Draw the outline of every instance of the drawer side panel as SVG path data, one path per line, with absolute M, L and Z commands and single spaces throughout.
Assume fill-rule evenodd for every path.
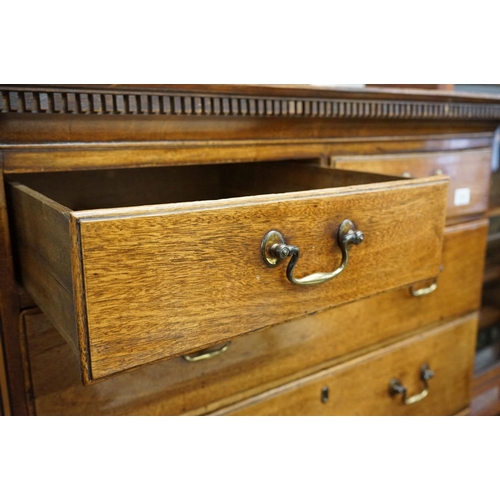
M 69 210 L 21 184 L 13 183 L 11 187 L 12 223 L 13 228 L 22 285 L 74 349 L 78 351 L 74 308 L 71 263 Z

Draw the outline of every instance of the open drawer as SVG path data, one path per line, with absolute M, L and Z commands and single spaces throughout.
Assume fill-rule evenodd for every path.
M 146 364 L 204 349 L 248 333 L 391 289 L 437 276 L 440 268 L 447 194 L 448 178 L 443 176 L 404 180 L 373 174 L 319 168 L 312 162 L 280 162 L 122 170 L 28 174 L 10 180 L 13 238 L 16 242 L 20 281 L 52 322 L 80 355 L 83 382 L 87 384 Z

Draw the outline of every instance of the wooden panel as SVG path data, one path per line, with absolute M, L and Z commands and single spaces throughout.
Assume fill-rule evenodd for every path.
M 319 86 L 307 84 L 254 84 L 250 85 L 234 84 L 49 84 L 22 84 L 2 84 L 2 90 L 11 91 L 28 91 L 47 92 L 60 91 L 112 93 L 148 92 L 153 93 L 180 93 L 206 95 L 220 94 L 225 96 L 240 95 L 260 97 L 264 94 L 277 98 L 286 96 L 308 98 L 348 98 L 352 100 L 364 98 L 380 99 L 403 100 L 427 101 L 431 96 L 434 101 L 449 104 L 451 100 L 455 102 L 462 102 L 495 103 L 499 101 L 498 97 L 491 93 L 449 92 L 421 92 L 417 90 L 391 89 L 354 88 L 333 86 Z
M 73 210 L 84 210 L 98 208 L 110 208 L 204 200 L 223 198 L 220 183 L 220 165 L 209 165 L 203 166 L 191 165 L 182 167 L 158 168 L 98 170 L 94 171 L 60 172 L 10 176 L 9 181 L 20 183 L 50 199 Z M 310 161 L 297 163 L 308 165 Z
M 77 212 L 72 214 L 80 225 L 92 372 L 92 378 L 96 379 L 150 362 L 218 344 L 243 334 L 389 289 L 437 275 L 441 257 L 444 210 L 447 183 L 443 178 L 424 181 L 408 181 L 290 194 L 167 206 L 160 208 Z M 285 265 L 272 270 L 265 266 L 260 255 L 260 242 L 269 229 L 280 229 L 290 243 L 300 247 L 302 254 L 298 272 L 302 275 L 338 267 L 340 251 L 335 248 L 332 260 L 332 245 L 340 223 L 350 217 L 365 234 L 367 243 L 353 249 L 348 270 L 327 286 L 297 287 L 289 284 L 285 276 Z
M 132 142 L 122 141 L 117 145 L 95 142 L 91 144 L 79 143 L 66 143 L 33 145 L 3 146 L 5 171 L 11 173 L 46 172 L 74 170 L 94 170 L 100 168 L 130 168 L 134 169 L 142 167 L 187 164 L 207 164 L 215 162 L 227 162 L 262 161 L 307 158 L 327 158 L 332 155 L 365 154 L 376 154 L 398 152 L 450 150 L 491 147 L 493 134 L 468 134 L 460 137 L 448 135 L 437 137 L 432 136 L 406 137 L 397 138 L 389 136 L 372 139 L 341 139 L 333 137 L 323 139 L 257 140 L 242 139 L 238 141 L 225 140 L 213 141 L 154 141 Z M 96 141 L 101 139 L 96 135 Z
M 359 88 L 332 86 L 321 86 L 306 84 L 254 84 L 250 85 L 234 84 L 49 84 L 2 84 L 2 90 L 6 91 L 33 92 L 94 92 L 107 94 L 147 92 L 156 94 L 165 93 L 201 95 L 245 96 L 261 97 L 265 95 L 275 98 L 283 97 L 322 98 L 343 98 L 353 100 L 365 98 L 380 99 L 390 99 L 395 102 L 408 100 L 425 101 L 432 97 L 433 101 L 449 104 L 451 100 L 455 102 L 488 103 L 492 104 L 499 102 L 499 98 L 492 93 L 448 92 L 423 92 L 405 89 L 376 89 L 364 87 Z
M 335 168 L 380 173 L 399 176 L 406 174 L 416 177 L 428 177 L 438 173 L 450 176 L 450 185 L 448 198 L 447 217 L 454 217 L 480 213 L 485 213 L 488 208 L 488 197 L 491 167 L 491 149 L 483 149 L 481 150 L 429 154 L 399 155 L 386 155 L 345 158 L 332 158 L 332 164 Z
M 400 180 L 400 177 L 355 171 L 353 172 L 345 170 L 339 171 L 323 168 L 318 168 L 318 164 L 303 162 L 289 162 L 241 164 L 237 166 L 223 166 L 221 174 L 221 187 L 225 198 L 304 191 L 309 190 L 368 185 L 378 182 L 387 182 L 391 180 Z
M 82 387 L 77 358 L 43 315 L 35 311 L 25 315 L 23 323 L 28 340 L 36 410 L 39 415 L 81 415 L 132 414 L 173 415 L 188 413 L 206 413 L 340 362 L 370 345 L 375 348 L 401 334 L 436 322 L 465 314 L 478 309 L 487 225 L 486 220 L 475 223 L 447 228 L 443 248 L 443 271 L 440 275 L 438 291 L 425 297 L 415 298 L 410 295 L 408 288 L 402 288 L 272 328 L 235 340 L 225 354 L 208 361 L 190 364 L 180 358 L 146 367 L 131 373 L 123 374 L 89 387 Z
M 77 352 L 77 338 L 73 299 L 73 289 L 71 255 L 70 246 L 71 245 L 69 220 L 70 210 L 23 185 L 13 184 L 11 191 L 11 201 L 14 208 L 12 216 L 13 230 L 22 284 L 38 305 L 47 315 L 60 332 Z
M 486 117 L 473 120 L 457 120 L 449 121 L 423 117 L 412 120 L 389 117 L 369 120 L 358 117 L 345 118 L 345 105 L 344 117 L 326 118 L 310 116 L 301 118 L 284 116 L 233 116 L 229 118 L 223 116 L 151 115 L 99 115 L 10 113 L 8 119 L 0 118 L 0 135 L 4 144 L 15 145 L 25 144 L 113 142 L 134 141 L 177 141 L 260 140 L 285 141 L 297 139 L 359 138 L 363 140 L 391 136 L 396 137 L 443 135 L 460 135 L 486 133 L 493 135 L 497 122 Z
M 22 352 L 19 340 L 19 306 L 17 294 L 12 252 L 4 179 L 2 169 L 0 168 L 0 307 L 1 335 L 5 359 L 6 379 L 9 389 L 3 393 L 4 407 L 4 412 L 19 415 L 25 415 L 29 412 L 26 400 L 24 374 L 22 359 Z M 0 153 L 0 166 L 1 168 L 3 158 Z
M 96 171 L 56 172 L 10 176 L 11 183 L 17 182 L 74 211 L 165 204 L 206 200 L 219 200 L 229 198 L 321 189 L 387 182 L 399 178 L 363 172 L 335 171 L 321 168 L 319 159 L 297 161 L 211 165 L 172 166 L 167 168 L 119 169 Z
M 238 415 L 450 415 L 454 415 L 469 404 L 475 337 L 477 329 L 477 315 L 471 315 L 444 325 L 326 371 L 269 392 L 227 410 L 227 414 Z M 388 390 L 391 379 L 397 378 L 406 386 L 409 395 L 418 394 L 424 389 L 419 377 L 420 367 L 427 363 L 436 374 L 429 382 L 430 389 L 428 397 L 414 405 L 404 406 L 400 396 L 391 397 Z M 321 399 L 324 388 L 328 388 L 329 396 L 325 404 Z
M 9 413 L 10 406 L 9 403 L 7 379 L 5 365 L 4 360 L 4 356 L 1 333 L 2 334 L 1 322 L 0 325 L 0 416 L 2 416 Z

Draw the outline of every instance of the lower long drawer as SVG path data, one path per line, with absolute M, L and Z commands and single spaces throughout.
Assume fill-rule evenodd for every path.
M 276 389 L 220 413 L 236 415 L 453 415 L 469 405 L 475 339 L 477 328 L 477 313 L 446 324 L 328 370 Z
M 80 375 L 72 350 L 43 315 L 35 310 L 24 314 L 23 321 L 29 364 L 28 369 L 32 386 L 29 393 L 33 395 L 33 413 L 41 415 L 72 415 L 132 414 L 173 415 L 192 413 L 198 414 L 213 411 L 331 366 L 377 344 L 392 342 L 398 335 L 448 319 L 465 315 L 479 308 L 487 227 L 485 220 L 446 229 L 443 253 L 443 270 L 439 278 L 437 290 L 427 296 L 413 297 L 408 287 L 402 288 L 296 321 L 262 331 L 234 341 L 226 352 L 215 358 L 193 363 L 180 358 L 142 368 L 134 372 L 120 375 L 90 387 L 82 387 Z M 418 290 L 430 283 L 417 285 Z

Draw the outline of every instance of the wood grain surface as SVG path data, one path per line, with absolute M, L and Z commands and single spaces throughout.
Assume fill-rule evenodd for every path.
M 195 137 L 190 140 L 153 140 L 131 141 L 124 138 L 119 144 L 102 141 L 102 137 L 92 137 L 93 142 L 56 142 L 53 137 L 48 146 L 46 142 L 38 144 L 17 144 L 3 145 L 5 172 L 9 174 L 37 172 L 48 172 L 121 168 L 134 169 L 177 165 L 208 164 L 216 162 L 232 163 L 250 161 L 266 161 L 307 158 L 322 158 L 326 164 L 331 156 L 364 154 L 368 155 L 407 152 L 423 152 L 470 149 L 491 147 L 493 137 L 493 133 L 471 133 L 458 135 L 444 134 L 437 136 L 422 134 L 416 137 L 410 135 L 398 137 L 378 133 L 377 137 L 357 138 L 348 137 L 304 138 L 298 129 L 295 136 L 289 139 L 255 138 L 251 139 L 247 136 L 238 140 L 224 139 L 209 139 L 201 140 Z M 31 135 L 31 140 L 39 135 Z M 25 132 L 21 128 L 18 133 Z
M 353 137 L 362 141 L 380 137 L 407 138 L 411 136 L 457 136 L 473 134 L 490 134 L 491 140 L 498 120 L 446 120 L 434 119 L 398 120 L 387 118 L 369 120 L 358 117 L 344 118 L 324 118 L 312 116 L 305 119 L 280 115 L 271 118 L 256 116 L 240 116 L 226 117 L 171 115 L 125 115 L 115 116 L 105 115 L 50 114 L 10 113 L 7 119 L 0 119 L 0 135 L 7 146 L 34 144 L 83 143 L 129 141 L 184 141 L 188 144 L 193 140 L 210 141 L 232 141 L 265 140 L 285 142 L 296 139 L 321 141 L 332 138 L 352 140 Z
M 345 98 L 354 101 L 361 98 L 388 99 L 394 102 L 403 101 L 425 101 L 431 98 L 437 102 L 449 103 L 456 102 L 499 103 L 500 99 L 496 95 L 489 93 L 451 92 L 421 90 L 414 88 L 409 89 L 399 88 L 355 88 L 347 86 L 321 86 L 305 84 L 180 84 L 2 84 L 1 90 L 25 92 L 68 92 L 122 94 L 141 92 L 150 92 L 156 94 L 166 93 L 204 95 L 221 94 L 229 96 L 257 96 L 266 94 L 271 97 L 336 98 Z
M 220 412 L 222 414 L 262 416 L 267 415 L 454 415 L 469 404 L 474 350 L 477 327 L 477 313 L 445 324 L 341 365 L 279 388 Z M 407 406 L 402 403 L 401 396 L 390 396 L 388 390 L 391 379 L 398 378 L 407 389 L 409 395 L 419 394 L 424 388 L 420 378 L 420 369 L 425 363 L 436 373 L 429 383 L 429 396 L 418 403 Z M 321 402 L 323 388 L 328 388 L 329 396 L 327 403 Z
M 0 416 L 11 413 L 10 412 L 9 395 L 7 379 L 5 364 L 4 351 L 1 339 L 0 337 Z
M 149 209 L 116 209 L 72 213 L 80 225 L 92 379 L 97 379 L 151 362 L 211 346 L 250 332 L 409 283 L 436 276 L 440 266 L 447 182 L 443 177 L 424 181 L 409 181 L 299 193 L 167 206 Z M 353 249 L 348 269 L 333 282 L 318 287 L 298 287 L 290 284 L 285 277 L 285 265 L 270 270 L 263 262 L 259 251 L 262 238 L 271 229 L 281 230 L 289 243 L 300 247 L 302 254 L 296 273 L 300 276 L 320 271 L 332 271 L 341 261 L 335 238 L 340 223 L 349 217 L 366 235 L 365 243 Z
M 443 267 L 437 291 L 428 296 L 417 298 L 411 296 L 407 286 L 275 327 L 235 340 L 225 354 L 205 362 L 189 363 L 180 358 L 145 367 L 130 373 L 122 374 L 89 387 L 82 386 L 77 357 L 43 314 L 35 310 L 24 313 L 22 322 L 28 345 L 35 412 L 40 415 L 159 415 L 201 414 L 220 408 L 349 359 L 369 349 L 374 349 L 416 329 L 471 312 L 478 309 L 487 226 L 487 220 L 446 228 L 443 250 Z
M 12 189 L 16 233 L 20 234 L 22 277 L 39 305 L 75 346 L 74 324 L 76 319 L 83 366 L 90 365 L 91 373 L 84 372 L 84 381 L 91 381 L 155 361 L 206 348 L 241 335 L 395 287 L 437 275 L 441 258 L 444 205 L 447 181 L 443 178 L 375 183 L 387 177 L 305 166 L 299 162 L 240 165 L 239 171 L 222 167 L 211 170 L 220 179 L 218 186 L 208 179 L 208 198 L 240 198 L 139 207 L 71 212 L 74 233 L 70 236 L 67 223 L 68 209 L 58 203 L 72 204 L 71 208 L 86 208 L 94 202 L 110 207 L 139 202 L 132 182 L 120 182 L 95 174 L 99 195 L 72 187 L 86 184 L 64 182 L 68 174 L 55 174 L 30 179 L 44 194 L 14 183 Z M 261 238 L 272 228 L 282 231 L 289 243 L 301 247 L 302 257 L 297 269 L 302 275 L 338 268 L 340 252 L 335 241 L 340 222 L 349 217 L 365 232 L 367 241 L 353 250 L 349 269 L 333 283 L 318 287 L 300 288 L 287 283 L 284 265 L 272 270 L 265 266 L 259 253 Z M 181 200 L 183 180 L 193 179 L 190 170 L 169 168 L 162 185 L 179 185 L 181 189 L 165 189 L 165 202 Z M 71 292 L 68 279 L 71 244 L 73 281 L 77 314 L 72 319 L 65 299 Z M 156 201 L 156 190 L 138 189 L 147 203 Z M 76 173 L 76 181 L 92 173 Z M 188 200 L 201 193 L 184 193 Z M 51 306 L 50 296 L 61 298 Z M 44 195 L 56 196 L 56 202 Z M 135 172 L 122 172 L 129 177 Z
M 427 154 L 360 156 L 341 158 L 332 158 L 332 167 L 349 170 L 371 172 L 400 176 L 405 174 L 414 177 L 428 177 L 438 173 L 450 176 L 447 212 L 448 218 L 476 214 L 484 214 L 488 208 L 491 166 L 491 148 L 472 151 L 446 152 Z M 469 200 L 461 204 L 456 198 L 457 190 L 469 189 Z
M 294 160 L 312 158 L 326 168 L 331 157 L 460 153 L 466 150 L 490 148 L 499 122 L 500 102 L 497 98 L 443 93 L 328 89 L 315 87 L 188 85 L 0 85 L 0 309 L 8 395 L 1 393 L 13 414 L 39 413 L 70 414 L 173 414 L 210 412 L 380 348 L 411 334 L 412 329 L 477 308 L 476 270 L 481 264 L 470 257 L 480 248 L 457 234 L 462 250 L 453 250 L 452 262 L 464 260 L 459 281 L 445 264 L 436 294 L 414 300 L 404 287 L 236 339 L 226 354 L 194 368 L 180 358 L 145 367 L 84 388 L 70 347 L 39 312 L 23 319 L 34 335 L 20 336 L 20 310 L 34 305 L 24 289 L 19 295 L 16 280 L 24 282 L 53 321 L 79 351 L 85 381 L 91 379 L 86 294 L 80 229 L 86 224 L 114 225 L 118 239 L 135 263 L 141 230 L 129 237 L 132 247 L 120 240 L 117 218 L 158 218 L 158 206 L 132 210 L 134 190 L 139 198 L 150 192 L 152 204 L 174 202 L 155 198 L 158 194 L 190 191 L 196 199 L 219 199 L 220 186 L 200 167 L 190 187 L 179 176 L 150 175 L 148 167 L 161 171 L 179 166 L 193 172 L 191 165 L 224 164 L 239 171 L 243 162 Z M 69 249 L 71 272 L 59 272 L 57 245 L 39 250 L 33 237 L 29 245 L 17 246 L 15 207 L 7 204 L 3 190 L 4 180 L 23 183 L 31 175 L 86 170 L 101 174 L 74 182 L 59 181 L 59 195 L 70 192 L 68 209 L 89 208 L 93 213 L 70 218 L 69 236 L 59 248 Z M 114 298 L 98 296 L 96 287 L 93 298 L 103 312 L 112 311 L 107 325 L 116 328 L 108 338 L 103 328 L 101 340 L 109 338 L 126 357 L 137 347 L 119 343 L 120 320 L 127 324 L 135 299 L 145 307 L 145 316 L 136 315 L 136 324 L 148 326 L 149 316 L 158 303 L 146 305 L 144 285 L 157 288 L 161 306 L 152 335 L 151 352 L 177 334 L 176 343 L 187 349 L 182 339 L 202 348 L 203 330 L 194 317 L 187 318 L 189 330 L 163 335 L 159 324 L 181 323 L 179 315 L 164 312 L 175 303 L 168 278 L 162 271 L 179 262 L 157 252 L 158 273 L 143 276 L 111 253 L 98 264 L 116 270 L 117 285 L 107 288 Z M 258 237 L 245 234 L 236 241 L 237 256 L 224 249 L 233 289 L 208 288 L 206 278 L 202 287 L 210 291 L 209 300 L 195 302 L 196 307 L 210 312 L 212 297 L 225 299 L 236 289 L 224 313 L 237 325 L 246 315 L 231 310 L 246 282 L 236 279 L 247 265 L 239 265 L 249 251 L 245 243 Z M 321 270 L 340 260 L 332 238 L 314 254 L 311 231 L 305 219 L 296 227 L 285 229 L 293 242 L 306 249 L 296 273 Z M 392 240 L 376 255 L 371 238 L 352 250 L 352 262 L 361 263 L 363 254 L 371 254 L 369 265 L 394 250 L 402 260 L 406 251 Z M 180 259 L 182 272 L 198 264 L 199 276 L 213 277 L 207 253 L 198 253 L 188 250 L 189 262 Z M 144 173 L 120 178 L 127 186 L 115 195 L 102 180 L 122 168 Z M 401 203 L 409 228 L 417 228 L 413 243 L 419 238 L 420 205 Z M 132 298 L 122 291 L 131 276 L 137 284 Z M 173 246 L 177 228 L 165 224 L 166 239 Z M 264 318 L 274 317 L 274 310 L 267 308 L 272 297 L 260 307 Z M 94 204 L 105 194 L 111 202 L 106 211 Z M 497 245 L 493 241 L 488 254 L 492 265 L 497 261 Z M 338 342 L 331 342 L 332 322 L 339 322 Z M 169 221 L 184 223 L 181 213 L 168 212 Z M 281 266 L 275 279 L 288 286 Z M 96 238 L 92 253 L 106 255 L 106 249 L 98 247 Z M 40 231 L 34 224 L 25 223 L 26 233 Z M 340 222 L 331 219 L 328 236 Z M 495 205 L 496 181 L 494 177 L 491 202 Z M 232 228 L 241 229 L 239 221 L 226 221 Z M 204 201 L 193 210 L 209 211 Z M 447 218 L 448 225 L 468 218 Z M 116 299 L 121 306 L 114 312 L 110 304 Z M 97 225 L 88 234 L 101 237 Z M 312 309 L 306 301 L 301 315 Z M 148 179 L 153 179 L 154 188 L 147 189 Z M 412 262 L 416 266 L 428 266 L 428 262 Z M 407 277 L 410 272 L 403 266 L 400 272 Z M 347 213 L 348 196 L 342 196 Z M 40 228 L 48 222 L 39 216 Z M 400 203 L 400 196 L 386 203 Z M 367 280 L 376 272 L 370 268 Z M 484 229 L 477 227 L 478 239 Z M 467 170 L 476 170 L 471 161 Z M 122 369 L 120 361 L 113 368 Z
M 3 171 L 0 167 L 0 318 L 0 332 L 2 339 L 3 358 L 5 371 L 0 376 L 0 383 L 5 384 L 2 390 L 3 410 L 6 414 L 26 415 L 28 411 L 26 398 L 22 351 L 19 339 L 19 307 L 11 241 L 7 202 Z M 3 157 L 0 152 L 0 166 L 2 167 Z
M 12 218 L 13 222 L 14 247 L 16 251 L 20 272 L 20 280 L 23 286 L 73 348 L 78 352 L 75 319 L 71 255 L 70 210 L 39 193 L 19 184 L 11 184 L 11 205 L 15 207 Z

